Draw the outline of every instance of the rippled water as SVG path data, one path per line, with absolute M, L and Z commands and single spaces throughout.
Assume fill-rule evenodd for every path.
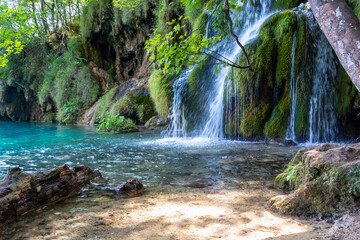
M 234 141 L 216 141 L 202 138 L 188 139 L 181 139 L 173 138 L 165 139 L 160 137 L 160 133 L 144 132 L 125 134 L 99 134 L 92 127 L 78 126 L 61 126 L 53 124 L 27 123 L 0 123 L 0 177 L 4 176 L 8 168 L 18 166 L 25 171 L 32 172 L 64 164 L 71 166 L 82 164 L 101 171 L 104 177 L 108 180 L 106 184 L 111 187 L 130 178 L 139 178 L 148 190 L 159 190 L 173 187 L 177 188 L 185 186 L 193 181 L 206 179 L 215 183 L 215 187 L 224 187 L 226 182 L 236 183 L 242 179 L 256 179 L 273 178 L 275 174 L 279 172 L 287 161 L 292 157 L 297 149 L 293 148 L 266 145 L 261 143 L 249 143 Z

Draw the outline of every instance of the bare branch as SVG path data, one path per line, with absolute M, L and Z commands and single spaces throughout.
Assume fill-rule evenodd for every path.
M 224 14 L 225 12 L 225 19 L 229 22 L 230 32 L 230 33 L 236 41 L 239 47 L 241 48 L 246 59 L 247 65 L 249 66 L 243 67 L 240 68 L 247 68 L 251 71 L 252 71 L 251 66 L 249 59 L 249 58 L 246 51 L 244 47 L 240 42 L 238 36 L 234 33 L 233 26 L 233 22 L 231 18 L 230 13 L 229 1 L 227 0 L 225 0 L 225 9 Z

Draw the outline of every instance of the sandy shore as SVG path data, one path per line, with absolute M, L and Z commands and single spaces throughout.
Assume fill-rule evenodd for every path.
M 308 220 L 276 214 L 267 208 L 267 200 L 280 193 L 271 186 L 271 182 L 261 181 L 240 182 L 236 188 L 230 189 L 220 189 L 216 186 L 204 188 L 190 188 L 176 189 L 165 192 L 154 193 L 148 192 L 139 197 L 106 201 L 106 197 L 101 197 L 95 201 L 81 201 L 81 198 L 71 198 L 64 203 L 52 206 L 46 209 L 22 218 L 2 228 L 1 239 L 120 239 L 129 240 L 152 239 L 185 239 L 190 240 L 213 239 L 319 239 L 333 225 L 322 221 Z

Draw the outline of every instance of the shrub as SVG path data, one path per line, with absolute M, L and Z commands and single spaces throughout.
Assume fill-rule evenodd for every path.
M 136 126 L 132 120 L 124 117 L 125 116 L 115 115 L 110 115 L 100 121 L 98 126 L 97 127 L 97 131 L 115 132 L 119 133 L 120 132 L 133 132 L 138 130 Z
M 67 103 L 63 105 L 58 114 L 58 122 L 64 124 L 75 123 L 79 114 L 79 111 L 78 102 L 67 102 Z

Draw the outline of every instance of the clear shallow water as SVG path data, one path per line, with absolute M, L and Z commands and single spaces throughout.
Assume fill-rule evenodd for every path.
M 277 174 L 296 152 L 297 148 L 291 148 L 267 145 L 260 143 L 250 143 L 234 141 L 221 141 L 202 138 L 187 139 L 171 138 L 161 138 L 159 133 L 144 132 L 127 134 L 98 134 L 92 127 L 78 126 L 61 126 L 53 124 L 31 123 L 0 123 L 0 177 L 5 176 L 7 169 L 11 167 L 20 166 L 24 171 L 33 172 L 64 164 L 71 166 L 83 164 L 95 169 L 99 169 L 107 181 L 106 186 L 113 187 L 130 178 L 137 178 L 141 180 L 147 189 L 161 191 L 162 189 L 183 187 L 195 181 L 205 179 L 214 183 L 215 188 L 233 187 L 244 179 L 270 180 Z

